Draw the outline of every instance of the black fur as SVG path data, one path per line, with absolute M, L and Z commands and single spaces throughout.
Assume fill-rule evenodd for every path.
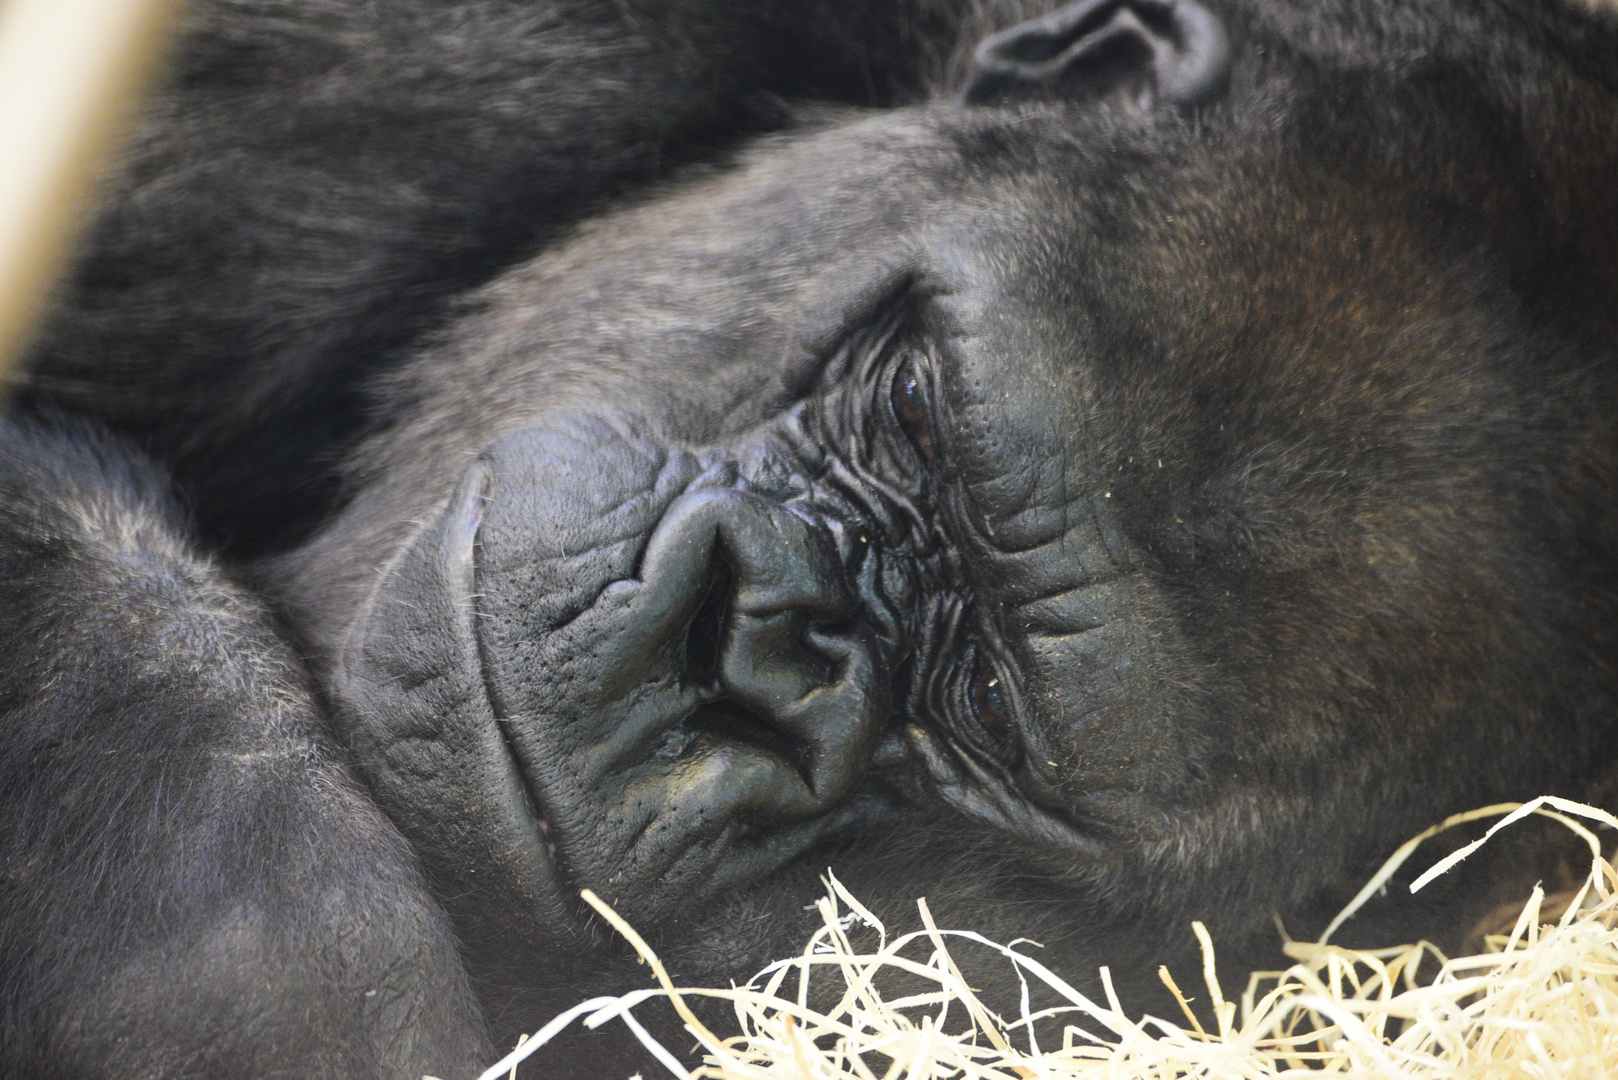
M 1042 3 L 775 4 L 216 0 L 198 5 L 173 84 L 154 102 L 4 436 L 5 742 L 0 748 L 0 1075 L 463 1075 L 571 1001 L 645 978 L 575 900 L 587 885 L 636 921 L 683 979 L 724 982 L 798 947 L 825 866 L 899 924 L 922 894 L 943 921 L 1044 942 L 1045 960 L 1082 984 L 1104 962 L 1132 1008 L 1163 1010 L 1157 964 L 1196 970 L 1190 919 L 1210 923 L 1231 976 L 1279 960 L 1271 915 L 1312 934 L 1398 841 L 1451 811 L 1547 792 L 1597 798 L 1618 761 L 1618 307 L 1618 222 L 1607 193 L 1618 166 L 1618 18 L 1570 0 L 1084 1 L 1054 19 Z M 1374 905 L 1349 935 L 1456 938 L 1495 894 L 1539 870 L 1521 851 L 1499 849 L 1469 878 Z M 593 1034 L 540 1071 L 594 1077 L 646 1066 L 633 1044 Z M 1015 992 L 988 967 L 970 974 L 992 996 Z
M 162 474 L 81 424 L 13 422 L 5 431 L 3 525 L 6 668 L 0 686 L 8 734 L 0 750 L 0 1067 L 7 1076 L 108 1075 L 165 1076 L 405 1074 L 431 1064 L 458 1066 L 481 1049 L 477 1011 L 443 916 L 424 890 L 409 850 L 353 783 L 322 727 L 301 666 L 275 632 L 265 606 L 193 551 Z

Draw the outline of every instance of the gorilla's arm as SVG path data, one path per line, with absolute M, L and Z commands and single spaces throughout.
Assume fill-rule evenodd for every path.
M 0 429 L 0 655 L 0 914 L 0 1076 L 89 1076 L 466 1075 L 484 1045 L 482 1026 L 441 914 L 424 892 L 402 840 L 354 787 L 317 728 L 315 708 L 296 662 L 276 639 L 262 605 L 188 550 L 162 478 L 128 452 L 85 429 L 9 424 Z
M 947 15 L 964 0 L 906 0 L 900 3 L 501 0 L 472 4 L 353 0 L 204 0 L 196 9 L 170 85 L 151 105 L 77 279 L 59 310 L 31 379 L 31 395 L 99 417 L 146 442 L 188 486 L 209 537 L 265 547 L 286 539 L 329 492 L 310 478 L 361 421 L 354 381 L 439 320 L 441 304 L 619 194 L 788 119 L 782 97 L 863 103 L 893 100 L 948 48 Z

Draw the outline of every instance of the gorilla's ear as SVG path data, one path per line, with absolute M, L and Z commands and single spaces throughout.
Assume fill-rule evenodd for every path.
M 984 105 L 1039 94 L 1095 96 L 1123 88 L 1142 99 L 1189 107 L 1217 96 L 1224 88 L 1231 62 L 1227 36 L 1219 19 L 1194 0 L 1079 0 L 1047 15 L 985 38 L 974 54 L 973 72 L 959 99 L 963 104 Z

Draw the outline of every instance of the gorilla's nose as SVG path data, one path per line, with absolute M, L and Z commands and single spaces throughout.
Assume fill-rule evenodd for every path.
M 476 556 L 476 633 L 491 704 L 567 868 L 580 885 L 603 887 L 647 916 L 664 896 L 684 898 L 739 884 L 793 857 L 823 834 L 868 761 L 890 707 L 885 649 L 870 626 L 846 568 L 846 536 L 816 513 L 738 486 L 704 486 L 715 473 L 693 455 L 667 450 L 604 422 L 580 421 L 503 440 L 484 455 L 493 474 Z
M 859 602 L 847 578 L 835 541 L 824 522 L 756 495 L 730 489 L 708 489 L 685 496 L 672 507 L 648 548 L 644 576 L 696 574 L 712 592 L 685 628 L 686 681 L 706 685 L 715 698 L 699 707 L 689 720 L 693 730 L 716 730 L 776 747 L 792 756 L 815 803 L 822 807 L 844 795 L 862 769 L 888 704 L 877 648 L 858 618 Z

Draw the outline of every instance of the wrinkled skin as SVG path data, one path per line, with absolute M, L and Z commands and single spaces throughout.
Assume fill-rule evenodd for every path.
M 272 537 L 252 534 L 259 510 L 201 515 L 228 563 L 272 600 L 308 674 L 285 676 L 319 760 L 352 773 L 337 820 L 396 830 L 385 863 L 418 921 L 418 958 L 386 968 L 400 1010 L 360 1021 L 397 1073 L 466 1070 L 573 1000 L 646 980 L 576 897 L 592 888 L 645 933 L 681 979 L 725 982 L 799 948 L 827 867 L 896 926 L 924 895 L 940 922 L 1043 943 L 1041 960 L 1086 987 L 1104 963 L 1130 1009 L 1165 1011 L 1158 964 L 1196 981 L 1192 918 L 1211 925 L 1230 984 L 1281 959 L 1272 917 L 1312 935 L 1399 841 L 1450 812 L 1546 792 L 1599 799 L 1609 783 L 1618 701 L 1618 375 L 1611 349 L 1618 229 L 1603 186 L 1618 165 L 1618 25 L 1583 9 L 1500 5 L 1167 5 L 1146 1 L 999 12 L 974 67 L 906 108 L 825 112 L 593 218 L 470 294 L 401 360 L 377 359 L 360 391 L 375 422 L 340 441 L 343 494 Z M 1395 888 L 1346 931 L 1365 940 L 1427 935 L 1453 945 L 1496 894 L 1544 872 L 1524 851 L 1503 846 L 1416 899 Z M 647 1066 L 628 1037 L 603 1032 L 543 1061 L 541 1076 L 600 1076 Z M 284 976 L 321 1001 L 399 948 L 350 929 L 358 961 Z M 335 1037 L 315 1031 L 233 1059 L 295 1066 Z M 1008 1010 L 1019 989 L 999 967 L 963 954 L 972 981 Z M 49 381 L 68 364 L 44 352 L 40 398 L 118 420 Z M 24 476 L 13 485 L 69 507 L 92 497 Z M 0 1051 L 34 1038 L 12 992 Z M 1060 65 L 1024 45 L 1052 33 L 1079 35 Z M 182 453 L 173 466 L 193 498 L 215 480 Z M 215 1030 L 179 1013 L 177 1044 Z M 253 441 L 220 437 L 219 454 L 250 459 Z M 18 940 L 33 924 L 0 910 L 0 932 Z M 274 910 L 295 925 L 307 885 Z

